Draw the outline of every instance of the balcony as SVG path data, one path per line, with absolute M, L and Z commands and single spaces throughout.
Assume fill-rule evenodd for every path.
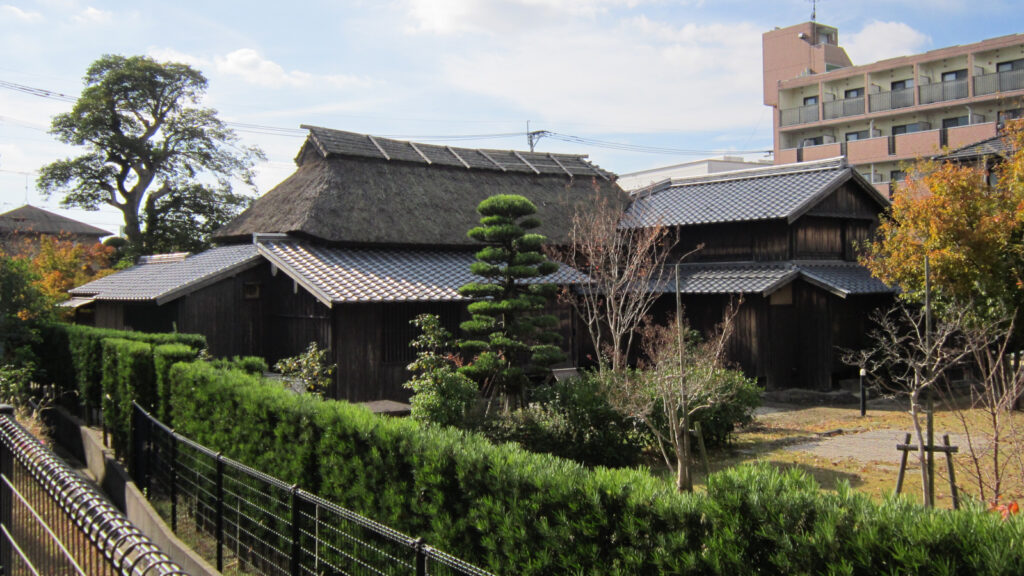
M 919 86 L 920 100 L 921 105 L 932 103 L 960 99 L 968 98 L 968 79 L 960 79 Z
M 781 110 L 780 126 L 788 126 L 819 121 L 818 104 L 810 104 L 799 107 Z
M 914 105 L 914 94 L 912 89 L 897 90 L 877 93 L 869 95 L 869 108 L 870 112 L 876 112 L 902 108 L 909 107 Z
M 1024 69 L 986 74 L 974 77 L 974 85 L 975 95 L 982 95 L 1024 89 Z
M 865 104 L 863 96 L 832 101 L 824 103 L 824 119 L 832 119 L 863 114 L 865 113 Z
M 868 139 L 856 140 L 847 142 L 847 156 L 850 163 L 855 165 L 886 161 L 890 160 L 890 154 L 889 137 L 877 137 Z

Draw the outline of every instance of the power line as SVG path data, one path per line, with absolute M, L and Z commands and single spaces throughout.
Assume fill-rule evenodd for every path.
M 585 145 L 590 147 L 636 153 L 691 156 L 696 155 L 744 154 L 759 154 L 771 152 L 765 149 L 749 150 L 720 150 L 694 149 L 634 144 L 602 140 L 541 130 L 534 133 L 538 135 L 569 143 Z M 384 137 L 403 139 L 415 139 L 423 141 L 445 141 L 450 142 L 474 140 L 500 139 L 524 136 L 522 132 L 505 132 L 501 133 L 450 135 L 380 135 Z M 265 135 L 295 137 L 303 137 L 307 134 L 306 130 L 258 124 L 226 121 L 225 124 L 237 131 Z M 77 101 L 75 97 L 53 91 L 0 80 L 0 88 L 6 88 L 34 96 L 73 103 Z

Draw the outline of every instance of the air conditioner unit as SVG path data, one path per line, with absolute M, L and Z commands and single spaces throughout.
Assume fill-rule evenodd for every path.
M 881 135 L 881 130 L 876 128 L 877 129 L 872 129 L 870 132 L 870 137 L 873 138 L 880 137 Z
M 918 78 L 918 85 L 926 85 L 931 83 L 931 78 L 927 76 L 921 75 Z
M 834 143 L 836 142 L 836 138 L 832 135 L 827 135 L 827 134 L 822 136 L 822 142 L 825 144 L 829 144 Z
M 927 131 L 931 129 L 931 125 L 930 122 L 919 122 L 917 123 L 918 125 L 919 131 Z
M 970 124 L 979 124 L 985 122 L 985 116 L 981 114 L 973 113 L 970 118 Z

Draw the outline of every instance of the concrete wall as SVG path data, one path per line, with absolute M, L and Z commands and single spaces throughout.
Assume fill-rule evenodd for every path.
M 114 459 L 112 451 L 105 448 L 101 432 L 85 426 L 83 422 L 60 407 L 47 411 L 45 418 L 52 428 L 57 442 L 66 450 L 85 465 L 87 472 L 108 496 L 113 504 L 123 512 L 131 522 L 145 534 L 173 560 L 192 576 L 216 576 L 220 573 L 177 538 L 128 475 L 127 471 Z

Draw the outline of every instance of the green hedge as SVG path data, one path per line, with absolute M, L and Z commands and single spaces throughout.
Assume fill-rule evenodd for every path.
M 294 395 L 254 376 L 197 363 L 175 365 L 171 371 L 175 426 L 183 434 L 256 468 L 269 471 L 332 500 L 465 559 L 503 574 L 960 574 L 1024 574 L 1024 520 L 1005 521 L 977 509 L 958 512 L 929 511 L 901 499 L 879 504 L 847 488 L 823 494 L 813 479 L 799 471 L 782 472 L 770 466 L 740 467 L 711 476 L 707 493 L 680 495 L 668 483 L 640 470 L 589 469 L 557 457 L 526 452 L 513 445 L 493 445 L 480 436 L 451 429 L 426 428 L 409 419 L 380 418 L 358 406 Z
M 157 401 L 157 395 L 154 371 L 153 346 L 145 342 L 114 338 L 102 339 L 102 403 L 104 424 L 111 433 L 114 440 L 113 445 L 118 455 L 123 455 L 129 444 L 131 430 L 132 400 L 136 401 L 147 410 L 152 410 Z
M 153 347 L 153 359 L 155 380 L 158 400 L 155 415 L 164 422 L 171 422 L 170 401 L 170 393 L 172 386 L 172 381 L 169 377 L 171 367 L 178 362 L 190 362 L 196 359 L 198 351 L 187 345 L 178 343 L 164 344 Z
M 102 343 L 104 339 L 113 338 L 144 342 L 153 345 L 178 343 L 186 345 L 197 351 L 205 347 L 205 337 L 198 334 L 164 333 L 149 333 L 108 329 L 81 325 L 59 323 L 47 325 L 42 331 L 43 339 L 40 349 L 40 359 L 51 367 L 47 379 L 55 384 L 60 396 L 77 394 L 81 405 L 87 408 L 101 407 L 103 366 Z

